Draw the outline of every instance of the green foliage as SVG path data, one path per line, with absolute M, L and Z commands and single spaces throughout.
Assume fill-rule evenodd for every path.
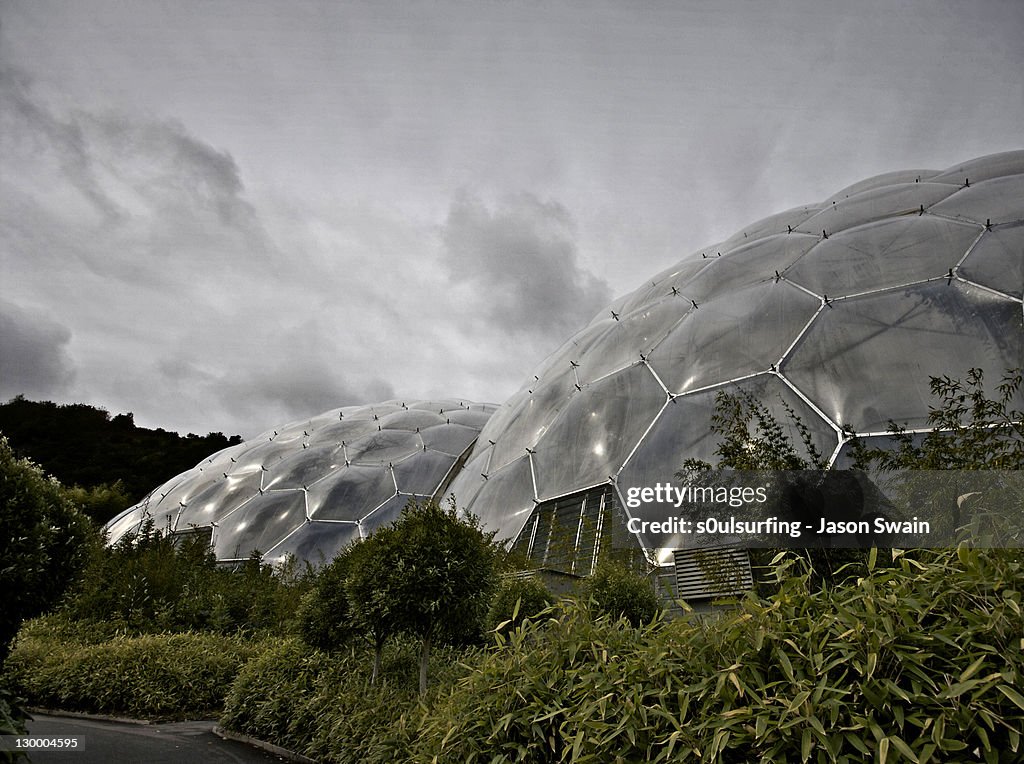
M 921 470 L 1011 470 L 1024 469 L 1024 411 L 1011 407 L 1024 382 L 1021 368 L 1008 370 L 997 388 L 997 397 L 989 398 L 985 393 L 983 371 L 972 367 L 964 381 L 946 376 L 930 378 L 931 394 L 939 400 L 929 415 L 929 426 L 936 429 L 926 435 L 920 443 L 902 427 L 890 421 L 889 428 L 895 442 L 895 449 L 867 447 L 863 442 L 854 441 L 854 462 L 858 468 L 888 470 L 910 469 Z
M 593 575 L 584 580 L 581 590 L 582 597 L 599 613 L 608 615 L 615 619 L 624 617 L 633 627 L 648 623 L 656 618 L 660 611 L 660 603 L 651 580 L 645 576 L 627 567 L 608 561 L 599 564 Z
M 371 636 L 378 649 L 390 634 L 400 631 L 410 634 L 422 642 L 420 690 L 425 693 L 430 649 L 434 642 L 459 644 L 481 639 L 490 599 L 497 580 L 497 571 L 501 555 L 491 533 L 482 532 L 478 519 L 468 515 L 460 517 L 454 505 L 445 508 L 435 501 L 417 502 L 409 503 L 398 522 L 377 531 L 352 551 L 358 557 L 352 562 L 346 588 L 354 618 Z
M 299 635 L 307 645 L 325 651 L 334 651 L 347 644 L 358 630 L 351 611 L 346 585 L 356 547 L 351 545 L 344 549 L 328 564 L 317 571 L 309 591 L 303 596 L 296 616 Z
M 405 760 L 479 762 L 816 762 L 911 761 L 923 762 L 1020 761 L 1024 756 L 1020 730 L 1024 728 L 1022 599 L 1024 570 L 1014 555 L 962 550 L 897 554 L 888 567 L 874 565 L 861 581 L 825 591 L 783 568 L 779 593 L 769 599 L 747 598 L 739 608 L 705 620 L 660 621 L 634 629 L 575 610 L 511 633 L 504 648 L 484 654 L 465 678 L 422 718 Z
M 259 649 L 259 645 L 243 637 L 204 633 L 154 634 L 131 637 L 122 635 L 96 642 L 96 634 L 87 628 L 81 640 L 74 637 L 74 624 L 54 620 L 40 622 L 22 632 L 6 666 L 12 687 L 35 705 L 95 713 L 126 715 L 138 718 L 202 717 L 220 709 L 227 689 L 240 669 Z
M 66 489 L 69 499 L 87 516 L 99 527 L 122 512 L 134 503 L 127 493 L 121 480 L 117 480 L 110 484 L 104 483 L 87 488 L 76 486 Z
M 266 740 L 322 761 L 351 763 L 403 761 L 418 720 L 436 694 L 449 690 L 467 669 L 458 660 L 476 654 L 445 647 L 438 648 L 444 669 L 435 676 L 436 689 L 421 702 L 417 690 L 417 645 L 410 640 L 394 639 L 386 645 L 383 655 L 383 681 L 371 686 L 372 651 L 368 645 L 355 642 L 351 649 L 329 653 L 311 649 L 296 639 L 280 641 L 242 669 L 229 693 L 220 723 L 226 728 Z
M 502 579 L 492 598 L 486 621 L 488 631 L 497 631 L 504 633 L 519 626 L 526 619 L 535 617 L 555 602 L 555 597 L 538 577 L 510 577 Z
M 137 427 L 131 413 L 111 416 L 107 411 L 83 404 L 58 405 L 51 402 L 33 402 L 19 396 L 0 406 L 0 431 L 6 435 L 19 456 L 31 458 L 66 485 L 113 489 L 119 482 L 131 505 L 140 501 L 153 489 L 174 476 L 191 468 L 213 453 L 242 440 L 239 436 L 226 437 L 219 432 L 201 436 L 189 433 L 186 437 L 160 429 L 153 430 Z M 94 508 L 108 512 L 113 506 L 97 503 Z M 89 514 L 99 524 L 111 518 Z
M 276 572 L 255 558 L 232 568 L 218 566 L 205 538 L 197 534 L 170 536 L 157 531 L 150 520 L 133 536 L 124 538 L 112 547 L 96 547 L 78 588 L 63 607 L 70 617 L 88 621 L 103 619 L 133 633 L 206 629 L 221 632 L 264 629 L 279 631 L 290 627 L 300 596 L 309 586 L 308 576 L 295 574 L 294 566 Z
M 6 686 L 0 685 L 0 735 L 24 735 L 28 732 L 26 724 L 28 715 L 24 708 L 24 700 L 15 696 Z M 18 761 L 28 761 L 27 754 L 15 751 L 0 751 L 0 764 L 12 764 Z
M 27 460 L 16 458 L 6 439 L 0 437 L 0 599 L 0 668 L 22 621 L 41 614 L 55 605 L 86 562 L 89 542 L 94 538 L 88 519 L 77 510 L 57 481 L 44 475 L 43 471 Z

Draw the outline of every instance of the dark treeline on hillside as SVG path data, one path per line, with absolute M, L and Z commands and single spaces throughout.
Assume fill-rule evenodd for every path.
M 31 459 L 66 486 L 96 487 L 113 485 L 119 481 L 129 503 L 135 503 L 168 479 L 194 466 L 214 452 L 241 441 L 240 436 L 227 437 L 218 431 L 202 436 L 190 433 L 185 436 L 163 430 L 136 427 L 131 413 L 112 416 L 105 410 L 84 404 L 59 405 L 48 401 L 30 401 L 19 396 L 0 406 L 0 432 L 6 437 L 17 456 Z

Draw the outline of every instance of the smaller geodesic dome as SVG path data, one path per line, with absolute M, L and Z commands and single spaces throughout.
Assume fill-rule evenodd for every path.
M 158 530 L 174 533 L 208 533 L 218 561 L 244 560 L 259 551 L 266 562 L 275 563 L 289 555 L 316 565 L 330 560 L 345 545 L 396 519 L 412 497 L 440 497 L 496 406 L 452 400 L 384 403 L 336 409 L 268 431 L 255 438 L 220 451 L 154 490 L 147 498 L 112 520 L 106 527 L 110 544 L 136 531 L 150 517 Z
M 994 388 L 1007 370 L 1024 364 L 1024 150 L 978 158 L 943 170 L 911 170 L 888 173 L 855 184 L 822 201 L 788 210 L 751 224 L 727 240 L 692 253 L 611 304 L 550 357 L 491 418 L 451 489 L 458 502 L 541 566 L 564 556 L 556 547 L 568 545 L 573 569 L 585 572 L 602 544 L 623 542 L 605 538 L 610 524 L 621 529 L 628 492 L 671 480 L 687 458 L 716 461 L 717 438 L 711 428 L 718 392 L 744 393 L 769 410 L 798 443 L 800 436 L 788 414 L 797 414 L 815 446 L 834 467 L 847 463 L 851 432 L 872 445 L 886 441 L 890 420 L 920 433 L 929 427 L 930 376 L 964 377 L 970 368 L 980 368 Z M 639 536 L 624 539 L 654 555 Z

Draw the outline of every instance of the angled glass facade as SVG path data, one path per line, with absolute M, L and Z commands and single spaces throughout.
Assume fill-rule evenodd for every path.
M 552 557 L 544 532 L 556 518 L 569 533 L 573 511 L 585 518 L 594 496 L 621 512 L 625 490 L 671 480 L 685 459 L 713 460 L 717 441 L 709 429 L 718 391 L 747 391 L 785 423 L 788 405 L 809 428 L 816 446 L 837 465 L 845 463 L 846 427 L 871 439 L 885 434 L 890 419 L 914 430 L 927 427 L 930 376 L 962 376 L 972 367 L 981 368 L 993 383 L 1024 360 L 1024 150 L 979 158 L 948 169 L 899 171 L 864 180 L 821 202 L 792 209 L 750 225 L 726 241 L 692 254 L 616 301 L 551 356 L 491 418 L 451 489 L 460 503 L 538 561 Z M 584 539 L 572 537 L 586 564 L 600 538 Z
M 435 496 L 443 492 L 494 409 L 495 405 L 446 400 L 397 402 L 336 409 L 309 419 L 294 422 L 222 451 L 156 489 L 145 500 L 108 523 L 110 544 L 135 531 L 149 517 L 158 529 L 174 533 L 209 532 L 216 557 L 222 562 L 245 559 L 258 550 L 267 562 L 275 563 L 289 554 L 317 565 L 332 558 L 343 546 L 396 519 L 410 498 Z

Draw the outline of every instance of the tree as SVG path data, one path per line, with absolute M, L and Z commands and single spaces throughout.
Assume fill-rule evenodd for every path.
M 40 615 L 55 605 L 88 559 L 90 541 L 95 541 L 95 535 L 87 518 L 78 511 L 60 484 L 27 459 L 17 459 L 6 439 L 0 436 L 0 595 L 3 601 L 0 611 L 0 668 L 4 663 L 22 621 Z
M 496 581 L 500 551 L 491 534 L 482 530 L 478 519 L 469 515 L 460 516 L 452 501 L 447 508 L 431 500 L 410 502 L 400 519 L 389 527 L 378 529 L 368 540 L 357 546 L 346 586 L 354 614 L 364 625 L 378 629 L 375 639 L 385 639 L 397 630 L 407 632 L 421 641 L 419 692 L 425 694 L 431 645 L 436 642 L 460 643 L 480 638 Z
M 655 618 L 660 610 L 660 603 L 651 580 L 645 576 L 623 565 L 608 561 L 600 564 L 594 573 L 583 582 L 583 595 L 592 607 L 615 618 L 624 617 L 635 627 L 651 621 Z

